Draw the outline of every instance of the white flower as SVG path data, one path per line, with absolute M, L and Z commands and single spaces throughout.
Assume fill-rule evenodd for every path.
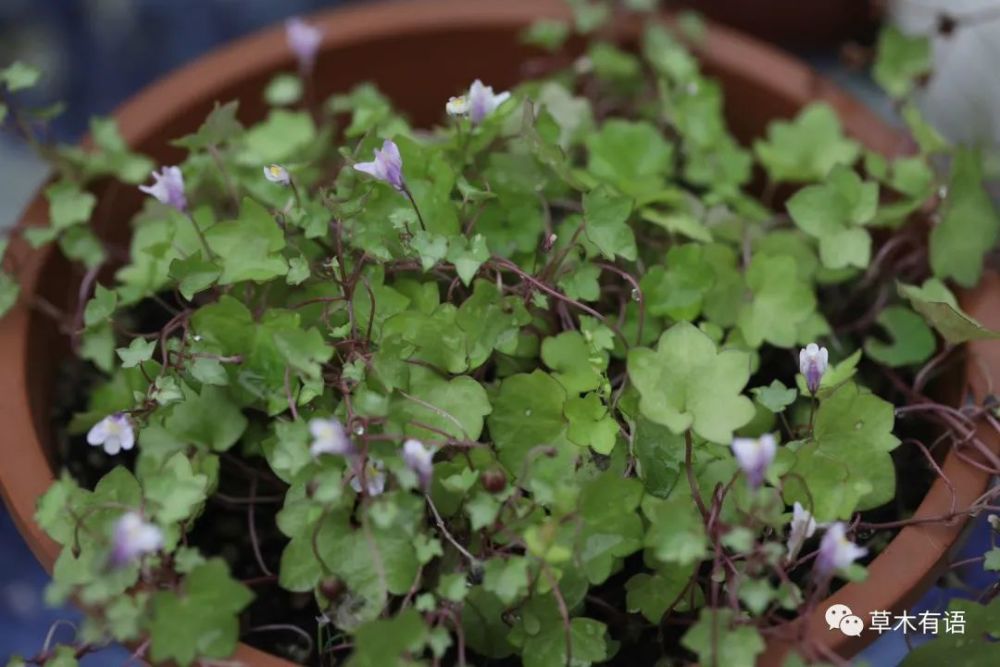
M 115 413 L 105 417 L 91 428 L 87 435 L 87 442 L 93 446 L 102 446 L 108 455 L 116 455 L 122 450 L 131 450 L 135 443 L 135 434 L 131 422 L 127 416 L 121 413 Z
M 354 164 L 354 169 L 389 184 L 397 190 L 403 192 L 405 188 L 402 172 L 402 161 L 400 152 L 397 145 L 392 140 L 385 140 L 381 149 L 374 149 L 374 161 Z
M 268 181 L 286 186 L 290 185 L 290 176 L 287 170 L 282 166 L 275 164 L 271 164 L 271 165 L 263 167 L 264 176 Z
M 821 541 L 816 562 L 816 568 L 821 575 L 827 575 L 837 570 L 843 569 L 868 553 L 868 549 L 858 546 L 846 538 L 846 528 L 844 523 L 836 522 L 828 527 Z
M 353 452 L 353 446 L 339 420 L 333 418 L 327 419 L 315 418 L 309 421 L 310 432 L 313 438 L 310 448 L 310 452 L 313 457 L 317 457 L 322 454 L 345 455 Z
M 404 442 L 402 458 L 407 467 L 417 475 L 421 485 L 425 490 L 429 488 L 433 472 L 433 459 L 436 449 L 426 447 L 423 443 L 415 439 L 409 439 Z
M 111 562 L 112 566 L 122 566 L 145 554 L 153 553 L 161 549 L 163 545 L 163 538 L 162 531 L 154 524 L 145 521 L 140 513 L 133 511 L 129 511 L 120 517 L 116 523 L 114 529 Z
M 322 39 L 322 31 L 306 23 L 296 16 L 287 20 L 285 24 L 286 30 L 286 39 L 289 47 L 298 60 L 300 69 L 307 72 L 312 70 Z
M 796 501 L 793 507 L 793 516 L 790 524 L 790 528 L 787 546 L 788 553 L 787 558 L 790 561 L 796 558 L 805 540 L 813 536 L 817 528 L 817 524 L 810 512 L 804 509 L 800 503 Z
M 775 457 L 777 446 L 775 439 L 771 434 L 765 434 L 758 438 L 734 438 L 731 447 L 734 455 L 741 469 L 747 477 L 748 481 L 752 487 L 758 487 L 762 482 L 766 471 Z
M 385 466 L 381 460 L 369 457 L 364 467 L 365 488 L 368 496 L 375 496 L 379 495 L 384 491 L 386 482 Z M 356 493 L 361 493 L 362 488 L 361 483 L 361 470 L 356 470 L 349 483 Z
M 446 111 L 450 116 L 457 117 L 465 116 L 469 113 L 470 107 L 469 99 L 465 94 L 457 97 L 450 97 L 448 102 L 446 104 Z
M 470 87 L 468 95 L 468 100 L 470 119 L 474 125 L 481 123 L 483 119 L 495 110 L 510 97 L 510 93 L 506 91 L 495 94 L 491 86 L 485 86 L 478 78 Z
M 152 196 L 162 203 L 172 207 L 179 211 L 184 212 L 187 207 L 183 174 L 178 166 L 165 166 L 158 172 L 151 172 L 155 183 L 151 186 L 138 186 L 141 191 Z
M 807 386 L 810 392 L 815 393 L 819 388 L 821 379 L 828 367 L 828 350 L 824 347 L 820 347 L 815 343 L 811 343 L 799 351 L 799 370 L 806 379 Z

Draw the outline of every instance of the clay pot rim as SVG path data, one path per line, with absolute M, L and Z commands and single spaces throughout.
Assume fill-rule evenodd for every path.
M 4 462 L 0 467 L 0 489 L 20 531 L 43 566 L 50 571 L 60 549 L 33 521 L 35 502 L 56 478 L 46 458 L 42 439 L 35 426 L 28 388 L 30 361 L 27 354 L 32 325 L 31 312 L 22 300 L 0 323 L 0 381 L 0 423 L 5 424 Z M 141 91 L 113 114 L 128 145 L 141 145 L 186 108 L 215 100 L 216 92 L 258 73 L 292 69 L 294 60 L 285 45 L 284 31 L 279 25 L 245 37 L 206 55 Z M 399 0 L 330 10 L 308 18 L 324 30 L 322 52 L 365 41 L 390 39 L 396 35 L 477 29 L 509 29 L 526 25 L 535 17 L 566 17 L 566 8 L 560 0 L 506 0 L 502 2 L 463 0 Z M 908 141 L 860 103 L 816 75 L 807 66 L 769 46 L 711 22 L 705 39 L 698 56 L 714 69 L 734 72 L 767 94 L 782 97 L 800 106 L 818 100 L 830 102 L 850 134 L 873 150 L 889 155 L 898 153 Z M 809 642 L 837 653 L 862 647 L 872 637 L 850 638 L 826 628 L 822 613 L 829 604 L 842 603 L 859 610 L 897 609 L 932 577 L 959 536 L 966 518 L 950 524 L 908 525 L 869 566 L 871 584 L 849 584 L 818 605 L 813 614 L 796 625 L 805 632 Z M 957 507 L 965 507 L 986 488 L 990 476 L 949 453 L 943 467 L 955 486 Z M 35 293 L 52 250 L 32 251 L 20 242 L 10 248 L 20 267 L 23 292 Z M 916 517 L 935 517 L 950 510 L 951 493 L 939 478 L 917 510 Z M 233 659 L 254 665 L 287 666 L 291 663 L 241 643 Z M 19 226 L 43 223 L 48 213 L 40 191 L 19 220 Z M 988 390 L 974 359 L 983 348 L 972 344 L 967 369 L 970 383 L 980 396 Z M 771 637 L 763 661 L 776 664 L 789 645 Z M 988 302 L 980 293 L 1000 293 L 1000 278 L 987 276 L 980 288 L 977 303 Z M 987 316 L 972 306 L 973 315 Z

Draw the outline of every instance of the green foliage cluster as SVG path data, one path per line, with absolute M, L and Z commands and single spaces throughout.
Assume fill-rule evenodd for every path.
M 745 148 L 727 130 L 722 86 L 703 75 L 687 46 L 704 28 L 688 16 L 674 30 L 650 22 L 636 54 L 596 37 L 575 66 L 523 84 L 478 126 L 461 117 L 420 134 L 377 88 L 365 84 L 306 110 L 300 78 L 282 73 L 265 90 L 271 109 L 258 124 L 243 126 L 236 101 L 218 106 L 195 133 L 178 138 L 189 208 L 182 212 L 150 198 L 133 218 L 128 260 L 95 288 L 78 321 L 78 351 L 103 378 L 68 428 L 81 435 L 109 414 L 125 413 L 138 433 L 134 466 L 118 465 L 90 490 L 64 475 L 40 501 L 36 520 L 63 547 L 49 594 L 54 602 L 74 597 L 90 609 L 79 638 L 92 644 L 149 640 L 148 658 L 182 665 L 229 656 L 240 637 L 240 614 L 253 600 L 307 593 L 319 618 L 310 660 L 350 645 L 348 665 L 451 664 L 515 657 L 529 667 L 600 664 L 645 643 L 652 654 L 695 657 L 704 664 L 751 665 L 764 646 L 761 630 L 830 583 L 785 549 L 792 503 L 799 502 L 820 522 L 847 520 L 896 497 L 894 400 L 881 372 L 908 378 L 947 346 L 996 335 L 962 312 L 947 284 L 976 285 L 1000 224 L 983 184 L 981 155 L 951 148 L 908 111 L 924 138 L 919 154 L 889 159 L 868 152 L 845 133 L 831 107 L 813 103 Z M 110 121 L 93 123 L 94 149 L 58 148 L 48 226 L 22 230 L 31 245 L 55 244 L 90 270 L 110 265 L 112 256 L 87 225 L 98 203 L 89 186 L 100 176 L 140 184 L 153 164 L 128 150 Z M 276 515 L 257 504 L 258 525 L 275 523 L 284 544 L 254 585 L 187 537 L 206 521 L 226 470 L 243 479 L 245 494 L 281 492 Z M 892 95 L 907 96 L 926 67 L 927 47 L 889 31 L 874 75 Z M 116 521 L 127 510 L 138 511 L 163 532 L 163 548 L 120 568 L 107 567 Z M 524 38 L 554 51 L 574 32 L 589 34 L 610 19 L 604 3 L 578 2 L 574 23 L 540 22 Z M 750 487 L 729 447 L 733 439 L 776 433 L 781 444 L 760 488 Z M 386 140 L 399 145 L 406 193 L 351 169 Z M 333 418 L 344 424 L 353 455 L 313 455 L 309 421 Z M 833 362 L 815 393 L 797 373 L 799 347 L 825 340 Z M 402 452 L 408 438 L 435 449 L 431 482 L 425 487 Z M 0 73 L 9 92 L 32 85 L 38 73 L 18 64 Z M 795 186 L 786 204 L 755 195 L 754 173 L 766 175 L 768 192 Z M 11 274 L 0 276 L 0 311 L 23 299 Z M 139 308 L 164 313 L 153 334 L 137 334 Z M 679 645 L 660 644 L 668 616 L 686 626 Z M 923 255 L 878 254 L 904 235 Z M 270 162 L 288 169 L 291 188 L 261 177 Z M 962 646 L 918 650 L 921 663 Z M 386 475 L 381 490 L 350 481 Z M 990 623 L 991 604 L 973 622 Z M 862 579 L 857 565 L 838 574 Z M 63 653 L 48 664 L 76 664 Z

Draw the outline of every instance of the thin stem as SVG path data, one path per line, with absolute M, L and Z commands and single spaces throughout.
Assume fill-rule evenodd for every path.
M 210 260 L 214 260 L 216 256 L 211 249 L 203 232 L 191 214 L 185 211 L 184 215 L 190 222 L 195 231 L 200 243 L 206 254 L 206 259 Z
M 404 183 L 401 190 L 410 202 L 418 218 L 422 230 L 427 231 L 427 228 L 416 201 L 408 187 Z M 407 231 L 409 234 L 409 230 L 407 227 Z

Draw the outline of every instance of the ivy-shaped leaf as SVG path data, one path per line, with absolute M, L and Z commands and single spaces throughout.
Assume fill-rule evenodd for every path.
M 682 322 L 673 326 L 661 336 L 657 349 L 639 348 L 631 350 L 628 355 L 628 370 L 630 379 L 639 392 L 641 413 L 649 420 L 667 426 L 676 434 L 691 428 L 700 436 L 713 442 L 729 444 L 734 430 L 750 421 L 755 412 L 751 401 L 741 394 L 749 378 L 751 362 L 747 353 L 731 349 L 718 351 L 714 342 L 705 334 L 689 323 Z

